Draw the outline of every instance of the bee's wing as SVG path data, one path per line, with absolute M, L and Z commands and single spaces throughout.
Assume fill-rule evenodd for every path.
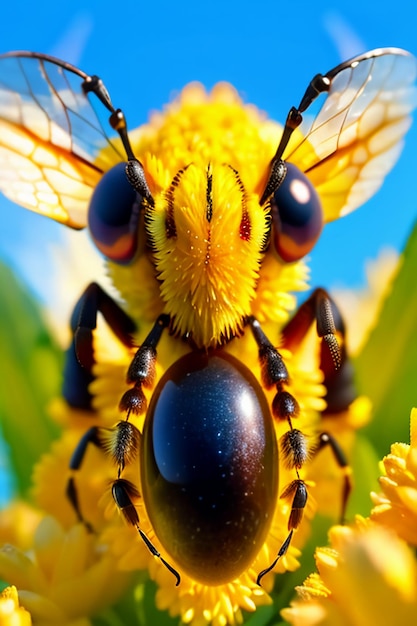
M 81 228 L 86 225 L 88 201 L 95 186 L 104 171 L 123 158 L 114 144 L 110 142 L 92 105 L 82 89 L 82 82 L 90 77 L 78 69 L 57 59 L 43 55 L 25 52 L 18 52 L 0 56 L 0 191 L 16 203 L 74 228 Z
M 324 75 L 330 82 L 329 92 L 318 114 L 308 123 L 307 115 L 300 129 L 303 137 L 295 133 L 284 154 L 284 159 L 295 163 L 312 181 L 321 197 L 326 221 L 330 221 L 348 213 L 362 204 L 377 191 L 386 175 L 396 161 L 402 148 L 403 138 L 411 123 L 410 114 L 417 102 L 416 89 L 414 84 L 416 76 L 416 60 L 412 55 L 400 49 L 386 48 L 369 52 L 340 65 Z

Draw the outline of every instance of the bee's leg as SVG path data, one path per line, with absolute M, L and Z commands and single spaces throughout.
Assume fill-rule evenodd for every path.
M 126 412 L 126 420 L 119 422 L 117 426 L 119 430 L 118 437 L 110 437 L 107 449 L 118 466 L 118 475 L 112 486 L 112 494 L 116 505 L 128 524 L 134 526 L 152 555 L 160 559 L 163 564 L 176 578 L 176 585 L 180 584 L 180 575 L 162 556 L 140 525 L 140 519 L 132 499 L 139 497 L 138 490 L 131 482 L 122 478 L 121 473 L 125 466 L 135 458 L 140 444 L 140 433 L 135 428 L 130 434 L 129 429 L 134 428 L 128 420 L 131 414 L 144 414 L 147 408 L 146 400 L 142 387 L 152 387 L 154 383 L 157 353 L 156 349 L 164 329 L 168 327 L 170 320 L 169 316 L 162 314 L 158 318 L 151 330 L 138 350 L 130 365 L 127 375 L 127 381 L 133 385 L 123 396 L 119 404 L 120 410 Z
M 311 295 L 300 307 L 294 316 L 282 331 L 282 345 L 294 351 L 305 336 L 312 323 L 316 320 L 318 336 L 323 337 L 320 354 L 320 367 L 324 374 L 324 384 L 326 388 L 326 408 L 322 415 L 335 417 L 348 409 L 357 396 L 354 380 L 354 373 L 352 364 L 347 354 L 345 342 L 345 325 L 342 316 L 335 303 L 323 289 L 316 289 Z M 333 436 L 327 432 L 319 434 L 318 446 L 313 451 L 314 455 L 325 447 L 329 446 L 337 464 L 341 469 L 343 480 L 340 521 L 344 521 L 348 499 L 352 488 L 352 473 L 343 450 Z M 329 332 L 331 335 L 330 339 L 326 338 Z
M 276 393 L 272 402 L 272 416 L 279 422 L 287 421 L 288 429 L 281 438 L 279 442 L 282 459 L 289 469 L 293 469 L 295 473 L 295 478 L 281 493 L 280 498 L 291 498 L 291 510 L 288 522 L 288 535 L 279 550 L 276 559 L 268 568 L 259 573 L 257 580 L 258 585 L 264 575 L 273 569 L 278 561 L 287 551 L 294 532 L 301 522 L 308 497 L 307 486 L 299 472 L 308 458 L 308 450 L 307 439 L 301 431 L 293 426 L 293 422 L 299 416 L 300 408 L 296 398 L 288 391 L 289 377 L 288 371 L 283 359 L 277 348 L 271 343 L 263 331 L 258 321 L 253 317 L 249 317 L 247 321 L 258 347 L 258 354 L 261 367 L 261 376 L 263 384 L 266 388 L 276 387 Z
M 314 456 L 324 448 L 329 447 L 337 464 L 341 471 L 343 478 L 343 484 L 341 500 L 340 525 L 345 523 L 346 510 L 349 497 L 353 487 L 352 480 L 352 471 L 345 454 L 340 446 L 338 442 L 329 431 L 320 433 L 318 443 L 313 452 Z
M 318 335 L 322 340 L 322 365 L 328 370 L 337 370 L 342 366 L 341 350 L 338 339 L 344 338 L 345 330 L 343 320 L 334 302 L 324 289 L 318 288 L 312 292 L 310 296 L 299 308 L 291 320 L 287 323 L 282 332 L 282 346 L 294 352 L 305 337 L 312 324 L 316 322 Z
M 71 319 L 71 327 L 73 338 L 70 346 L 67 351 L 64 371 L 63 396 L 72 407 L 87 410 L 91 409 L 91 397 L 88 388 L 93 379 L 92 368 L 95 363 L 93 345 L 93 331 L 96 327 L 98 313 L 101 313 L 117 337 L 128 347 L 133 347 L 133 340 L 132 336 L 136 329 L 134 322 L 106 292 L 97 283 L 92 283 L 86 289 L 75 306 Z
M 66 358 L 64 370 L 63 393 L 64 398 L 71 407 L 94 413 L 91 406 L 92 397 L 89 391 L 89 386 L 93 379 L 92 369 L 95 362 L 93 346 L 93 331 L 96 327 L 98 313 L 102 314 L 109 325 L 122 342 L 129 347 L 133 345 L 132 335 L 136 329 L 135 325 L 131 319 L 107 293 L 97 283 L 92 283 L 86 289 L 75 306 L 70 323 L 73 335 L 71 344 L 66 353 Z M 100 436 L 100 428 L 95 426 L 91 428 L 84 434 L 72 456 L 70 463 L 70 470 L 76 472 L 80 467 L 90 443 L 102 448 Z M 91 530 L 90 524 L 84 519 L 80 508 L 78 494 L 73 475 L 68 479 L 66 493 L 79 519 Z
M 120 478 L 113 483 L 112 490 L 113 498 L 118 508 L 128 523 L 135 527 L 143 541 L 153 556 L 158 557 L 163 564 L 176 578 L 176 586 L 180 585 L 180 576 L 176 569 L 166 561 L 144 531 L 141 529 L 139 516 L 135 507 L 132 501 L 132 497 L 138 497 L 139 493 L 133 484 L 129 481 Z
M 148 335 L 136 353 L 131 363 L 127 373 L 127 382 L 133 386 L 123 395 L 119 405 L 120 410 L 127 412 L 127 419 L 131 413 L 140 414 L 146 411 L 145 398 L 143 392 L 142 387 L 152 387 L 155 379 L 156 349 L 164 329 L 168 327 L 170 320 L 169 315 L 161 314 L 156 321 Z
M 156 348 L 163 331 L 169 324 L 169 316 L 161 314 L 156 321 L 153 327 L 138 350 L 128 370 L 127 379 L 133 386 L 123 396 L 119 405 L 120 410 L 126 413 L 126 419 L 119 421 L 113 428 L 94 427 L 90 428 L 81 439 L 72 457 L 70 464 L 70 470 L 74 472 L 80 469 L 89 445 L 93 444 L 109 456 L 117 467 L 117 476 L 112 485 L 112 495 L 115 503 L 127 522 L 135 527 L 147 547 L 154 556 L 158 557 L 167 569 L 176 577 L 177 586 L 181 580 L 177 571 L 165 560 L 140 526 L 140 520 L 133 500 L 139 496 L 139 492 L 132 482 L 122 478 L 122 473 L 125 467 L 133 463 L 137 458 L 140 446 L 141 434 L 137 427 L 128 420 L 131 414 L 139 415 L 146 412 L 146 399 L 141 386 L 152 386 L 154 381 L 156 360 L 157 355 Z M 67 484 L 67 494 L 79 520 L 91 531 L 91 526 L 83 517 L 79 503 L 78 494 L 72 475 Z
M 66 492 L 67 497 L 77 516 L 78 521 L 82 523 L 90 533 L 94 531 L 91 525 L 84 517 L 82 513 L 79 501 L 78 492 L 72 472 L 79 470 L 89 445 L 89 444 L 93 444 L 100 448 L 101 445 L 98 436 L 99 427 L 91 427 L 82 437 L 72 455 L 69 466 L 71 474 L 67 481 Z
M 118 482 L 129 486 L 128 481 L 122 480 L 120 476 L 125 466 L 131 464 L 137 457 L 140 445 L 141 435 L 137 427 L 126 419 L 118 422 L 114 427 L 108 428 L 94 426 L 87 430 L 80 440 L 71 458 L 69 466 L 71 473 L 67 483 L 66 493 L 79 521 L 83 523 L 90 532 L 93 530 L 91 524 L 85 519 L 80 506 L 78 492 L 74 478 L 75 473 L 80 470 L 90 444 L 94 445 L 108 455 L 117 466 L 117 478 L 113 487 L 113 497 Z M 132 495 L 137 494 L 133 484 L 129 490 Z
M 106 428 L 95 426 L 89 429 L 81 439 L 70 461 L 70 470 L 75 471 L 80 469 L 87 450 L 90 444 L 94 444 L 108 454 L 117 466 L 119 479 L 125 466 L 133 461 L 139 448 L 140 434 L 138 430 L 129 420 L 130 414 L 140 415 L 146 411 L 146 400 L 141 386 L 151 386 L 154 380 L 156 357 L 156 346 L 164 329 L 169 323 L 169 316 L 160 315 L 142 345 L 137 351 L 128 371 L 128 381 L 134 385 L 124 394 L 119 406 L 120 410 L 127 413 L 126 419 L 120 421 L 112 428 Z M 85 347 L 90 348 L 91 367 L 93 363 L 91 328 L 95 323 L 97 308 L 92 312 L 88 306 L 82 306 L 84 296 L 81 300 L 80 315 L 76 316 L 77 321 L 76 328 L 83 328 L 83 341 L 88 336 L 88 345 L 83 347 L 85 354 Z M 67 493 L 80 521 L 84 521 L 80 510 L 76 488 L 72 475 L 68 482 Z M 103 291 L 99 291 L 100 297 L 106 296 L 105 301 L 107 307 L 111 301 Z M 75 372 L 82 372 L 83 366 L 78 362 Z M 77 341 L 74 334 L 73 351 L 77 352 Z M 121 309 L 114 309 L 120 316 Z M 97 291 L 93 288 L 93 294 L 97 295 Z M 87 370 L 89 377 L 91 372 Z
M 323 355 L 321 360 L 322 364 L 321 366 L 325 374 L 324 383 L 327 391 L 325 398 L 327 406 L 321 415 L 333 419 L 337 419 L 339 415 L 345 412 L 357 397 L 357 393 L 354 381 L 354 372 L 352 364 L 346 353 L 345 345 L 341 346 L 341 367 L 337 370 L 325 368 L 323 362 Z M 340 516 L 339 520 L 342 525 L 345 522 L 348 500 L 353 487 L 352 476 L 352 471 L 345 454 L 340 445 L 332 434 L 328 432 L 322 432 L 319 436 L 318 444 L 313 452 L 315 456 L 322 448 L 329 447 L 337 464 L 340 468 L 343 479 L 341 502 Z
M 280 441 L 280 449 L 284 464 L 295 470 L 295 478 L 281 493 L 280 498 L 291 498 L 292 503 L 288 524 L 289 533 L 278 552 L 277 556 L 273 563 L 259 574 L 257 579 L 258 585 L 263 576 L 272 570 L 278 561 L 287 551 L 294 532 L 301 522 L 308 497 L 307 485 L 301 477 L 299 472 L 309 457 L 307 439 L 301 431 L 293 426 L 293 421 L 298 417 L 300 409 L 297 401 L 287 388 L 289 381 L 289 374 L 283 359 L 277 348 L 269 341 L 255 317 L 249 317 L 247 321 L 258 347 L 262 381 L 266 388 L 276 387 L 276 394 L 272 402 L 272 414 L 275 419 L 281 421 L 286 420 L 289 428 Z M 344 391 L 344 399 L 340 406 L 341 409 L 353 400 L 352 372 L 346 354 L 344 343 L 345 330 L 342 318 L 336 306 L 324 290 L 318 289 L 310 296 L 283 330 L 282 341 L 284 347 L 295 351 L 315 320 L 318 334 L 322 339 L 320 365 L 323 369 L 330 393 L 333 394 L 333 405 L 340 391 Z M 342 501 L 342 511 L 343 517 L 351 487 L 349 468 L 343 453 L 334 438 L 327 433 L 322 434 L 314 453 L 325 446 L 330 445 L 336 460 L 343 471 L 345 479 Z M 337 337 L 341 337 L 342 345 L 340 349 Z
M 354 381 L 354 372 L 346 350 L 345 339 L 345 325 L 341 313 L 334 302 L 324 289 L 316 289 L 311 295 L 299 308 L 293 317 L 282 330 L 281 337 L 281 346 L 295 352 L 313 323 L 317 322 L 317 335 L 322 338 L 320 357 L 320 368 L 324 374 L 324 383 L 327 390 L 326 398 L 327 406 L 323 414 L 332 414 L 345 411 L 357 396 Z

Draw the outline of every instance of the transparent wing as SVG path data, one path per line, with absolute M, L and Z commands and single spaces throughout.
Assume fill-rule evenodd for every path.
M 0 191 L 16 203 L 74 228 L 80 228 L 86 226 L 86 213 L 90 196 L 100 177 L 111 166 L 124 158 L 107 136 L 98 114 L 82 89 L 82 82 L 89 77 L 73 66 L 48 56 L 25 52 L 18 52 L 0 56 Z
M 302 136 L 295 132 L 284 154 L 284 159 L 293 162 L 305 172 L 318 190 L 322 200 L 326 221 L 331 221 L 354 210 L 375 193 L 398 158 L 403 144 L 403 138 L 411 123 L 411 111 L 415 108 L 417 101 L 415 82 L 416 76 L 416 59 L 405 51 L 393 48 L 385 48 L 366 53 L 338 66 L 324 76 L 330 81 L 329 91 L 317 114 L 305 120 L 300 128 Z

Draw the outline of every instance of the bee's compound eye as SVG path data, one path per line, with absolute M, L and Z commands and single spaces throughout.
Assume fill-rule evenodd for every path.
M 294 165 L 286 162 L 287 173 L 283 181 L 271 198 L 271 212 L 273 227 L 273 242 L 278 253 L 284 261 L 289 262 L 297 261 L 307 254 L 314 246 L 320 234 L 323 224 L 323 214 L 320 199 L 314 187 L 307 177 Z
M 100 251 L 107 257 L 113 261 L 121 264 L 130 262 L 135 255 L 137 248 L 139 215 L 141 198 L 130 184 L 126 176 L 124 163 L 119 163 L 104 174 L 94 191 L 90 201 L 88 217 L 88 223 L 93 240 Z

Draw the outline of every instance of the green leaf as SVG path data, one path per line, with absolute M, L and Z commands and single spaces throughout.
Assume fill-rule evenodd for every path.
M 412 407 L 417 405 L 417 290 L 416 286 L 417 266 L 417 227 L 415 227 L 406 246 L 401 266 L 393 283 L 391 291 L 385 302 L 377 324 L 355 364 L 359 391 L 369 396 L 374 405 L 374 417 L 372 422 L 364 431 L 378 451 L 381 457 L 389 452 L 390 444 L 397 441 L 409 442 L 409 416 Z
M 58 433 L 58 427 L 49 419 L 46 410 L 49 401 L 59 393 L 63 359 L 62 352 L 55 344 L 48 332 L 39 306 L 29 292 L 15 277 L 10 268 L 0 264 L 0 286 L 1 292 L 0 311 L 0 422 L 3 437 L 8 445 L 10 462 L 16 481 L 16 487 L 19 494 L 23 496 L 29 487 L 33 465 L 48 448 L 51 441 Z
M 353 489 L 348 501 L 347 512 L 346 516 L 348 521 L 352 521 L 357 514 L 365 516 L 369 516 L 372 506 L 370 495 L 371 491 L 379 491 L 378 479 L 380 475 L 379 464 L 380 457 L 371 444 L 362 432 L 357 434 L 354 446 L 350 456 L 349 461 L 353 474 Z

